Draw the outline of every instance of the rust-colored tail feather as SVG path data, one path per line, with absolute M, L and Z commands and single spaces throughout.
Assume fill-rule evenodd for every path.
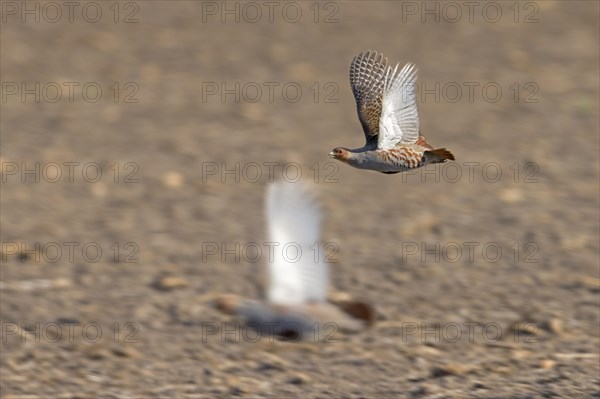
M 446 161 L 447 160 L 455 160 L 454 156 L 451 152 L 444 148 L 440 148 L 438 149 L 434 149 L 426 151 L 424 153 L 429 154 L 432 160 L 432 163 L 441 163 Z
M 434 150 L 434 147 L 430 144 L 427 141 L 424 136 L 420 135 L 416 142 L 414 143 L 416 144 L 426 148 L 430 150 Z
M 376 312 L 372 305 L 365 302 L 356 301 L 353 301 L 342 304 L 341 306 L 344 311 L 354 317 L 360 320 L 363 320 L 366 324 L 370 326 L 374 324 L 376 319 Z

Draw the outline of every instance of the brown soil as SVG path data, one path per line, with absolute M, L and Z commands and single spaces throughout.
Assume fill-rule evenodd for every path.
M 503 14 L 496 23 L 492 8 L 477 5 L 469 22 L 469 9 L 459 3 L 461 18 L 443 2 L 370 2 L 312 3 L 275 4 L 272 23 L 264 3 L 139 1 L 119 4 L 116 24 L 113 2 L 95 2 L 103 13 L 97 24 L 85 21 L 80 4 L 70 24 L 66 5 L 59 20 L 47 3 L 25 2 L 30 9 L 40 6 L 40 21 L 30 14 L 23 24 L 21 3 L 2 2 L 1 46 L 2 98 L 1 111 L 2 206 L 1 320 L 2 324 L 1 393 L 5 398 L 28 397 L 415 397 L 600 397 L 599 264 L 599 6 L 597 2 L 519 2 L 494 2 Z M 292 176 L 300 164 L 303 180 L 316 180 L 326 212 L 323 240 L 337 249 L 331 266 L 334 292 L 370 301 L 378 311 L 373 328 L 355 335 L 336 334 L 332 342 L 253 341 L 236 329 L 232 317 L 215 309 L 215 296 L 228 293 L 259 299 L 262 264 L 246 256 L 210 254 L 211 242 L 231 248 L 265 240 L 263 197 L 269 173 L 268 162 L 278 162 L 273 177 Z M 326 158 L 335 146 L 359 147 L 363 140 L 347 76 L 351 57 L 367 48 L 380 50 L 394 62 L 415 62 L 419 67 L 419 105 L 422 132 L 434 146 L 449 148 L 458 160 L 413 174 L 387 175 L 357 170 Z M 421 15 L 422 8 L 439 9 L 440 21 Z M 221 23 L 223 7 L 239 11 L 240 23 L 231 14 Z M 71 183 L 66 162 L 76 162 Z M 33 93 L 21 97 L 23 81 Z M 78 83 L 69 102 L 69 82 Z M 86 17 L 93 20 L 95 9 L 88 7 Z M 96 103 L 95 87 L 103 89 Z M 103 172 L 95 183 L 96 166 Z M 55 102 L 57 85 L 63 96 Z

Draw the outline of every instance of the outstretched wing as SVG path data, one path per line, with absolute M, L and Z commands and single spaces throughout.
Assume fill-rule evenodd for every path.
M 267 296 L 268 300 L 276 304 L 302 304 L 308 302 L 322 302 L 326 300 L 329 281 L 329 274 L 327 265 L 323 260 L 323 252 L 320 247 L 319 241 L 320 233 L 321 211 L 319 205 L 306 186 L 301 183 L 277 182 L 269 185 L 266 198 L 266 205 L 269 239 L 273 249 L 273 257 L 269 255 L 267 259 L 270 281 L 268 285 Z
M 367 51 L 356 56 L 352 61 L 350 68 L 350 83 L 356 102 L 358 115 L 364 132 L 367 144 L 371 142 L 375 143 L 379 132 L 379 124 L 382 107 L 382 99 L 388 60 L 382 54 L 375 51 Z
M 414 144 L 419 137 L 419 120 L 416 99 L 416 90 L 417 70 L 415 66 L 411 63 L 407 64 L 398 72 L 398 64 L 394 69 L 388 68 L 383 93 L 383 100 L 382 111 L 379 126 L 379 134 L 377 146 L 378 149 L 388 149 L 392 148 L 398 144 Z

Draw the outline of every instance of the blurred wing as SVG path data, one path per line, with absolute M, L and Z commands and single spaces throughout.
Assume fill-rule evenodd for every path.
M 321 213 L 318 203 L 301 183 L 277 182 L 269 185 L 266 200 L 266 209 L 270 244 L 274 249 L 267 259 L 270 281 L 268 287 L 267 298 L 274 304 L 301 304 L 310 301 L 322 302 L 326 300 L 329 278 L 327 265 L 323 261 L 322 251 L 319 245 Z M 315 253 L 319 255 L 316 259 Z
M 379 133 L 377 149 L 388 149 L 392 148 L 398 144 L 412 144 L 416 142 L 419 136 L 419 120 L 416 99 L 416 87 L 417 71 L 415 66 L 409 63 L 405 65 L 397 74 L 398 64 L 394 69 L 388 68 L 383 95 L 383 101 L 381 117 L 379 124 Z
M 364 132 L 367 143 L 371 142 L 375 142 L 379 131 L 379 122 L 381 113 L 383 92 L 387 62 L 383 55 L 374 51 L 369 51 L 362 53 L 353 58 L 350 68 L 350 83 L 356 102 L 358 115 Z

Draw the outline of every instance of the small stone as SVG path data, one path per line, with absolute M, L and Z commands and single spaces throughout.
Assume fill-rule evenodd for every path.
M 427 356 L 431 356 L 433 357 L 440 356 L 440 351 L 437 349 L 433 347 L 426 344 L 425 345 L 421 345 L 417 347 L 417 351 L 422 355 Z
M 90 190 L 92 194 L 96 197 L 100 198 L 104 198 L 108 194 L 108 190 L 107 185 L 101 182 L 96 182 L 90 185 Z
M 431 377 L 434 378 L 457 375 L 462 375 L 470 373 L 473 369 L 473 367 L 469 365 L 459 364 L 445 364 L 447 365 L 437 366 L 432 368 L 431 373 Z
M 512 375 L 514 374 L 514 370 L 509 366 L 505 365 L 501 365 L 493 368 L 492 371 L 498 374 L 503 375 Z
M 540 368 L 545 369 L 553 369 L 557 362 L 551 359 L 544 359 L 540 361 L 539 366 Z
M 567 250 L 576 251 L 585 248 L 590 240 L 587 234 L 573 234 L 566 237 L 561 240 L 561 248 Z
M 71 280 L 70 280 L 66 278 L 57 278 L 53 280 L 52 284 L 53 288 L 67 288 L 71 286 L 72 284 Z
M 333 290 L 328 294 L 328 299 L 333 303 L 338 304 L 350 302 L 352 299 L 351 295 L 349 293 L 341 291 L 333 291 Z
M 549 320 L 548 325 L 548 329 L 553 333 L 557 335 L 561 335 L 564 331 L 564 325 L 562 320 L 557 318 L 553 318 Z
M 528 322 L 516 322 L 510 327 L 516 339 L 519 338 L 522 340 L 529 339 L 531 340 L 539 338 L 541 331 L 539 327 L 536 324 Z
M 295 373 L 294 375 L 286 380 L 286 382 L 290 384 L 299 385 L 307 383 L 311 380 L 310 379 L 306 374 L 300 373 Z
M 10 370 L 16 373 L 18 373 L 21 369 L 21 365 L 17 359 L 13 357 L 11 358 L 7 358 L 6 360 L 6 364 Z
M 188 281 L 182 278 L 174 276 L 165 276 L 161 277 L 153 283 L 153 288 L 164 291 L 168 291 L 179 288 L 183 288 L 188 286 Z
M 522 359 L 526 359 L 530 357 L 532 353 L 526 350 L 519 350 L 517 349 L 512 351 L 512 356 L 513 358 L 518 360 Z
M 233 396 L 253 396 L 252 394 L 255 389 L 257 380 L 248 377 L 236 376 L 228 376 L 225 383 L 229 388 L 229 394 Z
M 90 345 L 90 346 L 84 349 L 85 355 L 86 353 L 87 358 L 94 360 L 101 360 L 107 358 L 109 354 L 105 347 L 104 347 L 100 345 Z
M 599 288 L 600 290 L 600 279 L 598 278 L 587 276 L 580 276 L 578 280 L 579 284 L 585 287 L 598 290 Z
M 424 396 L 427 394 L 427 390 L 426 387 L 422 386 L 417 387 L 409 391 L 412 397 L 419 397 Z
M 454 375 L 454 374 L 445 367 L 433 367 L 431 370 L 430 374 L 431 378 L 436 378 Z
M 122 357 L 129 358 L 133 358 L 138 357 L 139 353 L 135 347 L 134 347 L 130 344 L 124 344 L 119 346 L 112 349 L 112 353 L 117 356 Z
M 424 380 L 424 378 L 422 376 L 418 375 L 411 375 L 407 377 L 407 380 L 411 382 L 419 382 Z
M 258 370 L 262 371 L 274 369 L 275 370 L 285 370 L 288 364 L 285 360 L 271 353 L 265 352 L 262 356 L 262 360 L 258 366 Z
M 500 199 L 506 203 L 508 204 L 512 204 L 517 203 L 523 200 L 523 195 L 522 191 L 518 188 L 509 188 L 502 190 L 500 193 Z
M 163 176 L 163 184 L 168 187 L 173 188 L 178 188 L 182 186 L 184 181 L 184 177 L 179 172 L 173 171 L 172 171 L 165 173 Z
M 242 396 L 245 392 L 242 388 L 238 387 L 231 387 L 229 391 L 230 395 L 235 396 Z
M 410 274 L 405 272 L 397 272 L 391 275 L 391 279 L 395 282 L 400 283 L 404 283 L 409 282 L 412 278 Z

